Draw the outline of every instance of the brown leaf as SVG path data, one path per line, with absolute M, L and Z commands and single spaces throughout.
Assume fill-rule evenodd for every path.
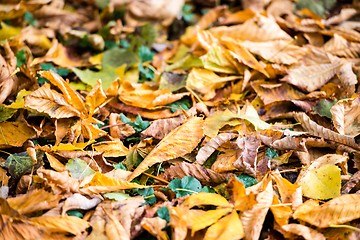
M 167 221 L 159 217 L 149 218 L 145 218 L 147 217 L 143 218 L 141 222 L 141 226 L 159 240 L 168 240 L 169 238 L 165 231 L 163 229 L 166 227 Z
M 95 207 L 96 206 L 101 202 L 101 199 L 95 197 L 91 199 L 89 199 L 86 197 L 78 193 L 76 193 L 71 196 L 67 198 L 66 199 L 63 204 L 62 209 L 62 215 L 65 215 L 68 210 L 79 209 L 88 210 Z
M 4 45 L 6 56 L 4 56 L 0 55 L 0 64 L 1 68 L 0 73 L 0 104 L 4 102 L 13 92 L 18 87 L 17 84 L 18 79 L 17 78 L 15 74 L 16 64 L 16 60 L 15 56 L 10 47 L 8 42 L 5 42 L 5 45 Z M 4 59 L 9 59 L 9 62 L 5 62 L 7 61 Z
M 145 130 L 141 132 L 141 136 L 144 138 L 148 137 L 152 137 L 156 139 L 161 140 L 162 139 L 174 129 L 183 123 L 184 119 L 180 115 L 180 117 L 161 119 L 156 120 L 150 123 L 152 124 Z
M 166 161 L 182 156 L 192 151 L 199 143 L 203 136 L 203 119 L 198 117 L 193 117 L 186 122 L 169 133 L 146 157 L 134 171 L 128 180 L 131 181 L 154 164 Z
M 203 165 L 208 158 L 209 158 L 212 153 L 216 151 L 218 147 L 219 147 L 223 144 L 236 137 L 237 135 L 238 134 L 230 133 L 221 133 L 215 137 L 210 139 L 204 146 L 200 148 L 196 156 L 196 163 Z
M 192 164 L 185 162 L 180 162 L 171 167 L 166 169 L 164 174 L 166 178 L 166 179 L 170 180 L 176 178 L 182 178 L 185 176 L 192 176 L 199 180 L 202 184 L 206 185 L 211 184 L 219 184 L 225 181 L 226 179 L 226 175 L 217 173 L 212 170 L 209 169 L 201 166 L 197 164 Z
M 237 159 L 234 163 L 233 165 L 238 169 L 240 169 L 246 173 L 256 176 L 257 158 L 257 156 L 258 150 L 261 144 L 261 141 L 255 136 L 249 136 L 243 137 L 239 136 L 236 141 L 238 148 L 237 155 Z
M 302 237 L 307 240 L 314 240 L 312 239 L 320 240 L 324 240 L 326 239 L 324 235 L 317 231 L 309 227 L 299 224 L 290 224 L 286 225 L 283 225 L 282 228 L 283 229 L 286 231 Z

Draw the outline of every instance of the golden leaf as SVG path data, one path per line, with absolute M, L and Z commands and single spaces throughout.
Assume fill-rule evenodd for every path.
M 344 223 L 360 218 L 360 194 L 346 194 L 331 200 L 327 202 L 320 206 L 313 201 L 308 200 L 315 203 L 310 205 L 306 202 L 302 205 L 298 207 L 293 215 L 295 219 L 299 219 L 309 223 L 317 227 L 322 228 L 326 228 L 332 225 L 340 224 Z
M 232 208 L 219 208 L 215 210 L 201 211 L 200 213 L 199 210 L 192 210 L 188 211 L 186 219 L 187 219 L 188 225 L 192 230 L 192 234 L 211 225 L 215 223 L 221 218 L 231 212 L 232 212 Z
M 186 81 L 186 87 L 201 94 L 203 100 L 209 100 L 215 96 L 215 90 L 222 87 L 226 84 L 226 82 L 235 80 L 240 78 L 239 76 L 235 76 L 221 77 L 216 74 L 212 71 L 200 68 L 193 68 L 190 72 Z
M 200 193 L 193 194 L 188 197 L 182 204 L 182 205 L 187 207 L 189 208 L 193 208 L 194 206 L 211 205 L 219 207 L 232 207 L 229 203 L 225 198 L 218 194 L 213 193 L 199 192 Z
M 186 122 L 182 125 L 176 128 L 172 131 L 162 140 L 158 144 L 145 158 L 135 170 L 132 174 L 128 179 L 130 181 L 132 180 L 150 167 L 155 164 L 173 159 L 177 157 L 180 157 L 192 151 L 199 143 L 203 136 L 203 119 L 198 117 L 193 117 Z
M 89 115 L 93 115 L 98 107 L 107 99 L 106 95 L 101 86 L 102 86 L 101 80 L 97 80 L 96 84 L 91 91 L 86 97 L 86 99 L 85 104 L 88 111 Z
M 208 228 L 208 229 L 205 234 L 204 239 L 205 240 L 215 240 L 220 239 L 233 240 L 240 239 L 244 237 L 244 232 L 242 224 L 236 211 L 232 211 L 232 213 L 224 217 L 214 224 Z
M 21 214 L 25 214 L 42 210 L 50 209 L 56 207 L 61 199 L 62 199 L 62 195 L 55 195 L 46 191 L 42 189 L 38 189 L 40 190 L 35 190 L 23 195 L 18 196 L 13 198 L 8 198 L 7 200 L 10 207 L 16 210 Z
M 0 147 L 8 146 L 21 147 L 24 143 L 28 139 L 36 136 L 36 132 L 25 123 L 23 122 L 0 122 Z M 15 136 L 14 133 L 18 133 Z
M 43 227 L 52 232 L 69 233 L 76 235 L 80 234 L 87 229 L 90 225 L 88 222 L 80 218 L 72 216 L 41 216 L 39 217 L 34 217 L 30 219 L 29 220 L 30 223 L 35 225 L 38 226 Z
M 229 182 L 229 184 L 231 191 L 231 201 L 233 204 L 235 209 L 239 211 L 243 212 L 250 209 L 257 203 L 255 199 L 255 195 L 252 193 L 246 194 L 246 192 L 244 184 L 234 177 L 232 177 Z
M 274 216 L 274 218 L 275 222 L 281 226 L 288 224 L 289 220 L 292 215 L 293 212 L 290 206 L 282 204 L 276 195 L 274 195 L 272 206 L 270 208 L 271 211 Z
M 92 145 L 95 150 L 99 152 L 103 153 L 104 157 L 113 157 L 126 156 L 129 151 L 129 149 L 125 147 L 121 141 L 120 140 L 116 140 L 114 141 L 106 141 L 97 143 Z

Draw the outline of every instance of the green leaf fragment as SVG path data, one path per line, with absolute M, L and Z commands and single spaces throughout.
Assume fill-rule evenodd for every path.
M 323 117 L 326 117 L 330 119 L 332 118 L 332 114 L 330 110 L 331 108 L 337 101 L 333 101 L 325 99 L 323 99 L 318 102 L 318 103 L 313 109 L 316 113 Z
M 147 204 L 152 205 L 156 203 L 156 198 L 154 193 L 154 189 L 152 188 L 146 188 L 144 189 L 138 190 L 138 193 L 142 196 L 144 197 L 146 205 Z
M 78 158 L 73 158 L 75 159 L 70 159 L 66 165 L 65 165 L 67 169 L 72 177 L 78 179 L 82 179 L 85 177 L 95 173 L 95 171 L 89 167 L 89 166 L 85 161 Z
M 31 173 L 34 163 L 32 159 L 30 157 L 27 152 L 22 152 L 20 153 L 10 154 L 7 158 L 4 165 L 8 170 L 8 171 L 13 178 L 18 179 L 22 176 L 26 174 Z
M 16 58 L 17 62 L 16 66 L 19 67 L 25 64 L 26 64 L 26 53 L 24 49 L 19 50 L 16 54 Z
M 189 110 L 191 106 L 190 100 L 186 98 L 183 98 L 177 101 L 167 105 L 168 106 L 170 107 L 170 111 L 173 113 L 179 110 Z
M 181 197 L 195 193 L 200 192 L 202 188 L 200 181 L 195 178 L 191 176 L 186 176 L 181 179 L 181 180 L 176 178 L 171 181 L 168 186 L 172 191 L 176 193 L 176 197 L 178 198 Z
M 258 183 L 257 182 L 256 179 L 248 175 L 242 174 L 236 177 L 239 181 L 243 183 L 245 187 L 246 188 L 254 185 Z
M 102 195 L 108 199 L 114 200 L 117 201 L 121 201 L 126 199 L 131 198 L 131 196 L 125 193 L 119 192 L 109 192 L 111 193 L 106 193 Z
M 171 222 L 170 221 L 170 217 L 169 210 L 166 206 L 162 206 L 164 207 L 159 208 L 156 213 L 157 213 L 157 216 L 165 220 L 166 220 L 167 223 Z
M 65 213 L 69 216 L 74 216 L 79 218 L 83 218 L 84 216 L 80 211 L 76 210 L 69 210 Z

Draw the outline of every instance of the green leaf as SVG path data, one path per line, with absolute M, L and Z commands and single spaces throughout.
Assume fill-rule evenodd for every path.
M 191 106 L 190 100 L 187 98 L 183 98 L 177 101 L 167 105 L 168 106 L 170 107 L 170 111 L 173 113 L 179 110 L 189 110 Z
M 19 152 L 21 153 L 10 154 L 7 158 L 4 165 L 8 170 L 8 171 L 13 178 L 18 179 L 25 174 L 31 173 L 33 165 L 34 165 L 33 161 L 27 153 L 28 152 Z
M 300 10 L 304 8 L 306 8 L 317 14 L 321 16 L 324 16 L 326 12 L 330 10 L 335 6 L 336 2 L 336 0 L 300 0 L 296 2 L 296 8 Z
M 26 62 L 26 54 L 25 50 L 22 49 L 20 50 L 16 53 L 16 58 L 17 62 L 16 66 L 19 67 L 25 64 Z
M 130 122 L 132 121 L 128 118 L 122 113 L 120 115 L 121 120 L 125 123 L 133 127 L 135 131 L 140 132 L 144 130 L 150 126 L 150 122 L 148 121 L 143 121 L 141 116 L 139 115 L 138 114 L 134 122 Z
M 271 160 L 272 159 L 278 157 L 279 155 L 277 151 L 271 148 L 267 148 L 265 155 L 266 158 Z
M 113 167 L 116 169 L 127 170 L 125 165 L 122 163 L 120 162 L 116 164 L 113 164 Z
M 78 158 L 73 158 L 75 159 L 70 159 L 66 165 L 65 165 L 71 176 L 77 179 L 82 179 L 85 177 L 95 173 L 95 171 L 89 167 L 87 163 L 84 161 Z
M 25 12 L 23 17 L 24 17 L 25 22 L 26 22 L 31 25 L 34 26 L 35 26 L 37 22 L 32 13 L 30 12 Z
M 168 186 L 176 195 L 177 198 L 184 196 L 194 194 L 192 193 L 200 192 L 202 188 L 201 183 L 195 178 L 191 176 L 186 176 L 181 179 L 181 180 L 176 178 L 171 181 Z
M 145 198 L 146 204 L 152 205 L 156 203 L 156 198 L 154 194 L 154 189 L 152 188 L 146 188 L 144 189 L 138 190 L 138 193 Z
M 108 66 L 99 71 L 93 71 L 88 69 L 82 70 L 81 70 L 77 68 L 73 68 L 72 71 L 79 77 L 81 81 L 91 86 L 95 85 L 98 79 L 102 79 L 102 86 L 104 90 L 105 90 L 110 87 L 111 83 L 118 77 L 116 73 L 114 68 Z
M 150 49 L 149 47 L 144 46 L 140 46 L 138 52 L 138 56 L 139 56 L 141 61 L 143 62 L 150 61 L 153 59 L 154 54 Z
M 212 193 L 216 193 L 215 190 L 207 186 L 204 186 L 201 190 L 201 192 Z
M 8 108 L 4 106 L 0 106 L 0 122 L 3 122 L 9 119 L 14 115 L 17 110 L 17 109 Z
M 254 185 L 258 183 L 257 182 L 256 179 L 248 175 L 242 174 L 236 177 L 239 181 L 243 183 L 245 187 L 246 188 Z
M 166 206 L 162 206 L 164 207 L 159 208 L 156 213 L 157 213 L 157 216 L 165 220 L 166 220 L 167 223 L 171 222 L 170 221 L 170 217 L 168 208 Z
M 194 20 L 195 15 L 192 13 L 193 9 L 193 6 L 189 4 L 184 4 L 182 10 L 182 16 L 185 22 L 192 23 Z
M 106 68 L 108 66 L 112 66 L 110 67 L 116 68 L 120 66 L 125 64 L 127 65 L 131 65 L 137 62 L 137 58 L 135 54 L 128 50 L 124 49 L 117 48 L 113 48 L 104 52 L 102 64 L 102 68 Z
M 39 65 L 43 70 L 47 71 L 51 70 L 55 72 L 61 76 L 64 77 L 68 75 L 69 74 L 69 70 L 65 68 L 55 68 L 53 64 L 51 63 L 43 63 Z
M 119 192 L 109 192 L 111 193 L 106 193 L 102 195 L 108 199 L 114 200 L 117 201 L 121 201 L 126 199 L 131 198 L 131 196 L 125 193 Z
M 332 118 L 332 114 L 330 110 L 331 108 L 337 101 L 333 101 L 325 99 L 321 99 L 315 107 L 313 107 L 313 111 L 314 111 L 318 114 L 323 117 L 326 117 L 330 119 Z
M 155 76 L 154 72 L 151 68 L 147 67 L 144 67 L 142 63 L 141 62 L 138 66 L 139 72 L 140 73 L 139 80 L 138 82 L 140 83 L 144 82 L 148 80 L 152 80 Z
M 74 216 L 79 218 L 83 218 L 84 216 L 80 211 L 76 210 L 69 210 L 65 213 L 69 216 Z

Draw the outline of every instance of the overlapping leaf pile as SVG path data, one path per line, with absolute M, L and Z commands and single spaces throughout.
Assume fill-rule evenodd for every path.
M 359 79 L 360 33 L 356 5 L 336 5 L 334 1 L 242 1 L 241 5 L 228 1 L 228 5 L 215 6 L 219 1 L 133 1 L 92 1 L 30 0 L 0 4 L 1 69 L 0 74 L 0 217 L 1 239 L 186 239 L 291 239 L 301 236 L 306 239 L 357 239 L 360 231 L 360 147 L 358 137 L 360 133 Z

